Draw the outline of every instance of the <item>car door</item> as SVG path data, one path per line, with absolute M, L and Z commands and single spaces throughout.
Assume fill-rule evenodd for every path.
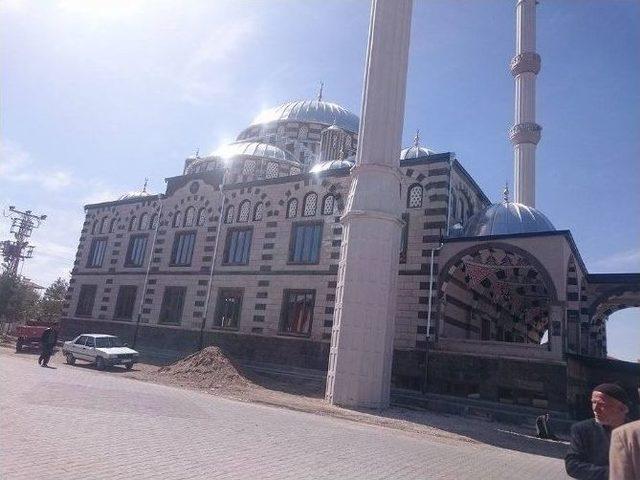
M 92 362 L 95 361 L 96 355 L 95 342 L 95 338 L 93 337 L 88 336 L 86 341 L 85 344 L 84 348 L 85 359 Z
M 69 346 L 69 350 L 75 357 L 81 359 L 85 357 L 83 355 L 84 351 L 84 344 L 86 341 L 87 336 L 81 335 L 75 339 L 73 343 Z

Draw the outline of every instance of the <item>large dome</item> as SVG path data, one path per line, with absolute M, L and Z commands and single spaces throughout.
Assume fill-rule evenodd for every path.
M 425 147 L 419 146 L 415 146 L 408 147 L 401 150 L 400 156 L 400 160 L 405 160 L 418 158 L 435 154 L 435 152 Z
M 483 236 L 517 234 L 537 232 L 554 231 L 555 228 L 545 215 L 536 209 L 522 204 L 511 202 L 505 202 L 491 205 L 484 210 L 471 217 L 465 227 L 464 236 Z
M 320 100 L 314 100 L 312 101 L 295 101 L 286 103 L 274 108 L 266 109 L 253 119 L 250 126 L 265 124 L 280 121 L 298 121 L 318 123 L 326 125 L 335 125 L 343 129 L 353 133 L 357 133 L 359 125 L 359 118 L 354 114 L 337 104 Z
M 327 171 L 348 168 L 352 168 L 355 164 L 355 157 L 353 156 L 346 159 L 329 160 L 315 164 L 310 170 L 310 173 L 319 173 Z

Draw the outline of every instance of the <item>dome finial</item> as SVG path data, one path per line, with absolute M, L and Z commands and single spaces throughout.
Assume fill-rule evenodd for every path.
M 323 95 L 323 88 L 324 84 L 322 80 L 320 83 L 318 94 L 317 97 L 317 101 L 320 102 L 322 101 Z
M 419 129 L 416 129 L 416 133 L 414 139 L 414 147 L 419 147 L 420 137 L 420 133 Z
M 146 177 L 145 176 L 142 192 L 147 193 L 147 189 L 148 181 L 149 179 Z
M 197 148 L 195 154 L 195 158 L 198 159 L 199 157 L 199 148 Z
M 509 196 L 508 181 L 505 181 L 505 186 L 503 192 L 503 202 L 505 203 L 509 203 Z

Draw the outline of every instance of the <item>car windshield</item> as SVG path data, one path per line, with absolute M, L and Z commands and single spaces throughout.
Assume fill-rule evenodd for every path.
M 96 344 L 96 348 L 105 348 L 120 347 L 124 346 L 121 340 L 117 337 L 96 337 L 95 340 Z

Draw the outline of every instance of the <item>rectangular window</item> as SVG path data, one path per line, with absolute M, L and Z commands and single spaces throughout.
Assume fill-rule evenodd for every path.
M 237 329 L 239 324 L 243 293 L 243 289 L 236 289 L 222 288 L 219 292 L 213 326 L 222 328 Z
M 107 240 L 106 238 L 97 238 L 92 240 L 87 263 L 87 268 L 96 268 L 102 266 L 106 250 Z
M 195 243 L 196 233 L 195 231 L 190 231 L 188 232 L 180 232 L 175 234 L 172 251 L 171 262 L 171 266 L 190 266 L 192 258 Z
M 409 230 L 409 213 L 402 213 L 402 220 L 405 221 L 401 231 L 400 254 L 399 259 L 400 263 L 406 263 L 407 259 L 408 234 Z
M 133 235 L 130 237 L 125 259 L 125 267 L 139 267 L 143 266 L 146 250 L 148 235 L 143 234 L 141 235 Z
M 306 336 L 310 336 L 315 300 L 315 290 L 285 290 L 284 294 L 280 325 L 280 333 L 293 335 Z
M 76 310 L 76 316 L 91 316 L 94 304 L 94 302 L 97 290 L 97 285 L 82 285 L 80 290 L 78 302 Z
M 232 228 L 227 231 L 226 241 L 223 260 L 225 264 L 243 265 L 248 264 L 249 260 L 252 237 L 252 227 L 247 228 Z
M 293 223 L 291 236 L 289 256 L 289 262 L 299 264 L 316 264 L 319 262 L 321 241 L 322 237 L 322 222 L 305 223 Z
M 159 319 L 159 323 L 166 324 L 180 324 L 181 322 L 182 314 L 186 292 L 186 287 L 175 287 L 169 286 L 165 288 L 161 308 Z
M 128 320 L 132 319 L 137 290 L 137 287 L 132 285 L 124 285 L 119 287 L 116 303 L 114 317 L 114 319 Z

